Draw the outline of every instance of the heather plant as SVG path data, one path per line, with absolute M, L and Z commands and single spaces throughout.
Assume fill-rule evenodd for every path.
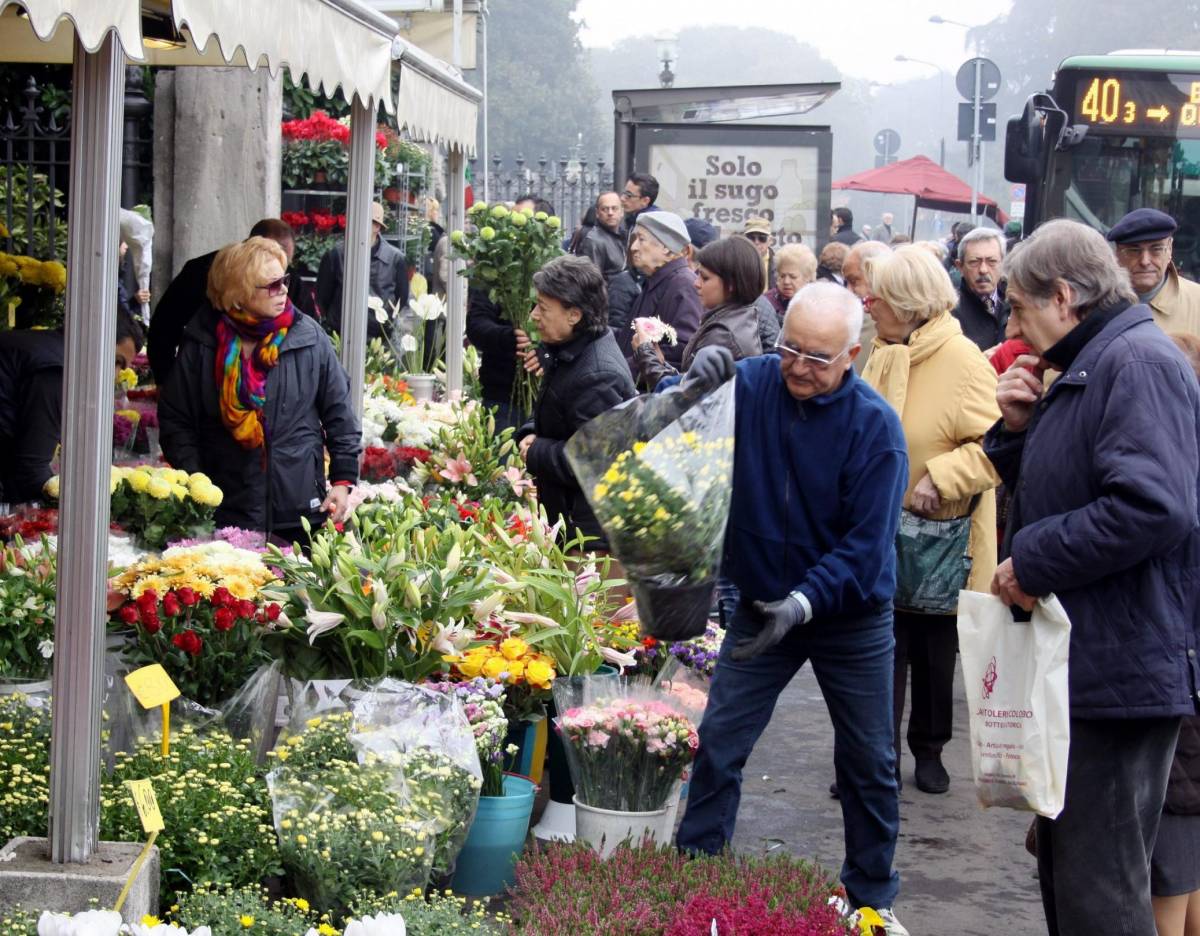
M 686 857 L 672 847 L 622 845 L 606 860 L 583 844 L 550 843 L 527 852 L 517 864 L 515 889 L 509 908 L 520 931 L 546 936 L 688 936 L 711 933 L 711 919 L 718 919 L 718 932 L 773 936 L 843 936 L 851 931 L 828 902 L 838 886 L 818 865 L 788 856 L 756 857 L 731 855 Z M 705 928 L 696 929 L 694 923 L 712 910 Z M 737 921 L 725 927 L 721 918 Z M 782 928 L 762 928 L 768 922 Z M 738 905 L 749 907 L 739 915 Z

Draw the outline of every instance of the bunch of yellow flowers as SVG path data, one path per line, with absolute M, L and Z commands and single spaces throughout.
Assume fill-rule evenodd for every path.
M 148 494 L 155 499 L 164 500 L 170 497 L 183 500 L 189 497 L 205 507 L 218 507 L 223 499 L 223 494 L 205 474 L 198 472 L 190 474 L 180 469 L 145 467 L 136 468 L 116 467 L 112 469 L 112 488 L 114 492 L 123 480 L 135 492 Z
M 527 684 L 537 689 L 546 690 L 550 689 L 556 674 L 555 664 L 552 658 L 534 650 L 522 639 L 514 637 L 509 637 L 498 642 L 471 648 L 460 654 L 443 656 L 443 660 L 451 664 L 458 673 L 469 680 L 481 676 L 511 685 Z
M 57 260 L 43 261 L 29 256 L 0 253 L 0 277 L 15 278 L 28 285 L 41 286 L 60 292 L 66 288 L 66 270 L 64 265 Z

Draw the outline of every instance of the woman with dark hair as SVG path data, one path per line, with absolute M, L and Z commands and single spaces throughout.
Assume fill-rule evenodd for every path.
M 337 522 L 345 517 L 349 491 L 357 480 L 361 435 L 358 420 L 350 401 L 349 382 L 327 335 L 315 322 L 294 307 L 288 297 L 287 254 L 279 244 L 263 237 L 253 237 L 219 251 L 208 274 L 207 293 L 211 307 L 195 315 L 185 330 L 179 356 L 159 401 L 162 450 L 173 468 L 206 473 L 225 494 L 216 516 L 217 526 L 232 525 L 265 532 L 285 541 L 302 540 L 302 519 L 318 527 L 328 515 Z
M 565 451 L 567 441 L 586 421 L 636 395 L 629 369 L 608 326 L 606 287 L 599 269 L 587 258 L 565 255 L 549 261 L 533 278 L 538 300 L 532 316 L 543 339 L 537 349 L 537 359 L 526 365 L 543 369 L 541 388 L 531 421 L 518 431 L 519 450 L 537 484 L 539 497 L 552 521 L 563 520 L 569 538 L 577 530 L 600 541 L 588 547 L 605 549 L 606 543 L 599 525 L 567 461 Z
M 666 362 L 660 347 L 636 332 L 632 338 L 639 385 L 651 391 L 664 379 L 687 371 L 700 348 L 714 345 L 727 348 L 736 360 L 761 354 L 763 350 L 759 334 L 758 315 L 755 305 L 762 293 L 763 275 L 761 258 L 751 242 L 744 237 L 734 236 L 710 243 L 696 254 L 697 273 L 695 287 L 705 312 L 696 331 L 685 347 L 679 371 Z

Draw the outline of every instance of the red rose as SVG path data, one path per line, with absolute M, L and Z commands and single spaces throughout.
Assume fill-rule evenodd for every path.
M 161 628 L 161 623 L 156 614 L 149 616 L 143 616 L 142 625 L 145 631 L 150 635 L 158 633 Z
M 129 603 L 124 605 L 119 609 L 118 614 L 121 621 L 128 625 L 135 625 L 141 620 L 138 608 L 135 604 Z
M 169 592 L 164 597 L 162 603 L 164 612 L 169 616 L 173 617 L 179 614 L 181 610 L 180 600 L 174 592 Z
M 253 617 L 256 607 L 253 601 L 242 599 L 237 604 L 237 611 L 238 617 L 248 619 Z
M 184 652 L 194 656 L 198 655 L 201 651 L 202 647 L 202 640 L 195 632 L 189 629 L 177 634 L 172 637 L 172 644 Z
M 195 606 L 199 599 L 197 593 L 189 587 L 181 587 L 176 593 L 180 602 L 185 606 L 190 607 Z
M 276 603 L 271 603 L 266 606 L 265 611 L 266 616 L 269 621 L 274 622 L 278 619 L 282 611 L 281 607 Z
M 214 615 L 214 625 L 216 629 L 221 632 L 227 632 L 232 629 L 235 623 L 235 616 L 233 610 L 227 607 L 217 608 L 217 610 Z
M 213 605 L 217 607 L 228 607 L 234 600 L 230 592 L 223 586 L 219 586 L 214 591 L 211 600 Z
M 154 589 L 146 589 L 141 593 L 135 601 L 144 614 L 148 610 L 152 610 L 156 609 L 158 601 L 156 593 Z

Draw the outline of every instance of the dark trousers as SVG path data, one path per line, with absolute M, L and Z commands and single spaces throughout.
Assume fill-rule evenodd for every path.
M 730 654 L 738 641 L 756 633 L 760 626 L 742 601 L 729 624 L 712 681 L 708 705 L 699 730 L 700 744 L 690 783 L 686 812 L 676 838 L 680 849 L 715 854 L 729 844 L 734 833 L 744 767 L 755 744 L 769 722 L 779 695 L 806 661 L 811 661 L 835 731 L 834 765 L 841 796 L 846 854 L 840 877 L 854 906 L 892 908 L 900 884 L 892 865 L 899 825 L 891 710 L 894 636 L 890 608 L 857 616 L 820 621 L 797 627 L 776 647 L 746 662 L 733 661 Z
M 900 749 L 901 731 L 906 699 L 906 670 L 911 667 L 911 707 L 907 736 L 909 749 L 918 760 L 937 758 L 952 735 L 953 717 L 953 685 L 957 646 L 956 616 L 950 615 L 929 615 L 897 610 L 895 614 L 895 636 L 896 640 L 893 707 L 894 713 L 894 743 L 898 755 Z
M 1072 718 L 1064 811 L 1054 821 L 1039 816 L 1036 822 L 1039 879 L 1049 936 L 1156 936 L 1150 891 L 1150 863 L 1179 730 L 1180 718 L 1090 720 Z

